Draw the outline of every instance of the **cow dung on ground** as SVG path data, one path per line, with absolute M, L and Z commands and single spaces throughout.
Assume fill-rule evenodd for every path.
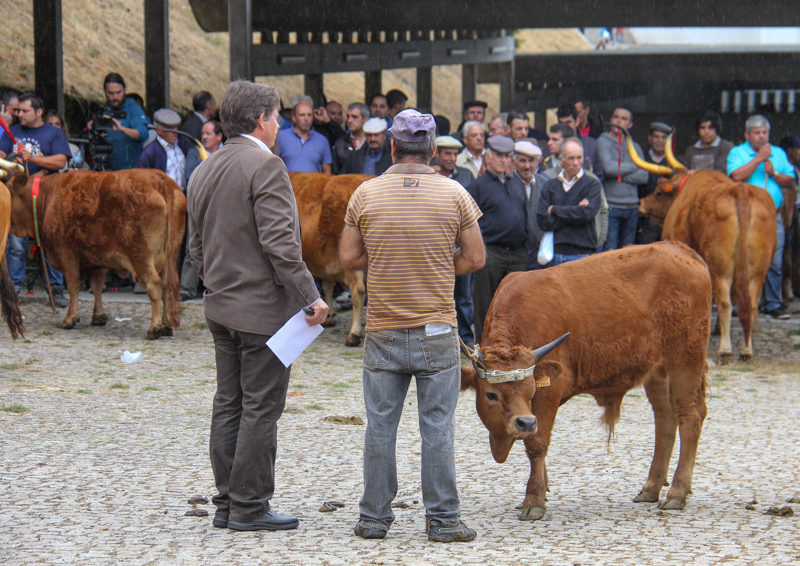
M 364 425 L 364 421 L 360 417 L 356 416 L 328 416 L 323 418 L 324 421 L 331 422 L 336 424 L 355 425 Z

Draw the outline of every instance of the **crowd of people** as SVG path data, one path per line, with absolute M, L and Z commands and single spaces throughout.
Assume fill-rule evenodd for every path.
M 532 128 L 527 114 L 514 110 L 487 117 L 487 103 L 474 99 L 463 104 L 463 121 L 454 129 L 444 116 L 435 116 L 438 149 L 431 165 L 441 174 L 458 181 L 473 196 L 483 212 L 481 227 L 488 254 L 486 267 L 473 276 L 458 277 L 455 293 L 461 337 L 468 343 L 480 342 L 481 321 L 499 281 L 507 272 L 554 266 L 595 252 L 659 240 L 660 228 L 650 219 L 638 217 L 638 201 L 654 191 L 659 177 L 635 166 L 622 133 L 633 126 L 633 113 L 625 107 L 615 108 L 607 120 L 608 132 L 591 117 L 591 101 L 580 95 L 556 110 L 557 121 L 544 132 Z M 278 115 L 279 131 L 272 150 L 284 161 L 287 171 L 382 175 L 392 164 L 389 133 L 395 116 L 405 108 L 409 97 L 395 89 L 346 106 L 334 101 L 317 101 L 306 95 L 296 96 Z M 107 139 L 111 147 L 111 170 L 142 167 L 162 170 L 184 190 L 201 157 L 190 137 L 200 141 L 207 154 L 215 153 L 226 141 L 213 94 L 202 90 L 193 97 L 193 112 L 184 121 L 176 111 L 164 107 L 147 116 L 140 95 L 127 92 L 123 77 L 110 72 L 103 85 L 110 116 Z M 788 135 L 777 147 L 769 144 L 769 124 L 761 122 L 759 137 L 745 131 L 746 143 L 737 147 L 722 137 L 722 121 L 717 113 L 708 109 L 696 119 L 697 140 L 681 154 L 689 170 L 716 170 L 767 188 L 780 206 L 780 187 L 794 186 L 800 158 L 800 138 Z M 68 142 L 67 122 L 55 111 L 46 112 L 38 95 L 6 91 L 0 100 L 0 116 L 10 125 L 19 145 L 13 148 L 9 136 L 0 133 L 0 155 L 16 152 L 32 174 L 44 168 L 50 172 L 89 167 L 86 148 Z M 666 164 L 665 144 L 672 127 L 662 122 L 650 123 L 647 153 L 634 141 L 634 149 L 646 162 Z M 7 246 L 10 270 L 18 291 L 24 281 L 26 239 L 11 237 Z M 181 291 L 183 301 L 201 296 L 203 287 L 189 254 L 182 254 Z M 767 285 L 766 312 L 779 317 L 787 316 L 780 306 L 780 266 L 777 260 Z M 66 306 L 61 274 L 47 266 L 57 305 Z M 546 233 L 552 233 L 552 259 L 543 266 L 538 259 L 541 242 Z M 764 177 L 764 163 L 778 174 Z M 580 167 L 573 166 L 580 156 Z

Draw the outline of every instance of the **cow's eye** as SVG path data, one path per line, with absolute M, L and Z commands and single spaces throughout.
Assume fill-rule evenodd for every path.
M 499 398 L 495 393 L 491 392 L 487 392 L 486 395 L 487 399 L 491 401 L 497 401 L 500 399 Z

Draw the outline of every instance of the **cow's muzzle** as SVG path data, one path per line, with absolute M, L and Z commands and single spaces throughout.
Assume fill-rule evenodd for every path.
M 537 431 L 537 420 L 535 416 L 529 417 L 517 417 L 514 422 L 515 428 L 519 433 L 532 434 Z

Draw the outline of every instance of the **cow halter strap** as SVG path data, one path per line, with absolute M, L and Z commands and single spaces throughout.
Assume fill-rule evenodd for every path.
M 486 382 L 491 384 L 520 381 L 534 374 L 536 363 L 532 367 L 507 371 L 499 370 L 495 370 L 489 371 L 480 360 L 477 352 L 478 347 L 473 351 L 470 350 L 459 336 L 459 341 L 461 349 L 470 360 L 479 378 L 484 379 Z M 536 381 L 536 387 L 544 387 L 550 385 L 549 376 Z
M 37 198 L 39 195 L 41 177 L 34 177 L 33 181 L 32 190 L 32 208 L 36 241 L 37 248 L 42 247 L 40 237 L 38 225 L 37 208 Z
M 678 188 L 676 195 L 676 199 L 680 194 L 689 177 L 689 175 L 686 175 L 681 181 Z

